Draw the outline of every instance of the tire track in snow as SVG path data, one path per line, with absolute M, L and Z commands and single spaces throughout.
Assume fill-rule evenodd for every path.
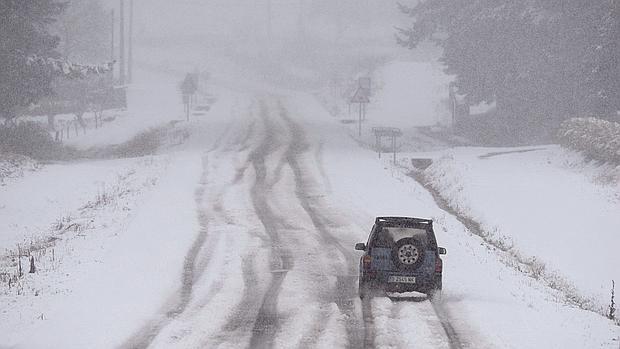
M 249 346 L 251 348 L 273 348 L 275 336 L 279 327 L 280 317 L 277 310 L 277 301 L 281 287 L 288 270 L 292 268 L 294 263 L 290 252 L 281 244 L 277 227 L 280 220 L 272 211 L 267 201 L 268 193 L 266 158 L 277 150 L 274 133 L 275 129 L 273 124 L 269 118 L 267 106 L 261 102 L 260 111 L 260 116 L 265 125 L 265 136 L 260 144 L 250 155 L 249 160 L 254 169 L 256 179 L 250 193 L 255 212 L 271 241 L 272 265 L 272 278 L 256 317 Z
M 262 300 L 261 295 L 251 286 L 257 284 L 257 274 L 254 265 L 255 254 L 250 255 L 245 257 L 243 261 L 243 278 L 245 287 L 241 302 L 237 307 L 237 310 L 224 327 L 224 331 L 231 333 L 233 333 L 233 339 L 235 333 L 246 333 L 251 331 L 254 325 L 256 319 L 255 315 L 248 317 L 248 314 L 257 314 Z
M 198 218 L 200 229 L 198 235 L 192 244 L 184 260 L 181 287 L 177 295 L 169 302 L 163 315 L 158 316 L 139 329 L 123 344 L 120 348 L 135 349 L 148 348 L 156 338 L 169 324 L 186 310 L 192 297 L 194 283 L 205 271 L 209 263 L 212 252 L 220 238 L 218 238 L 206 247 L 205 252 L 201 253 L 208 236 L 208 230 L 209 218 L 202 204 L 208 182 L 209 164 L 208 155 L 221 148 L 224 140 L 229 133 L 233 122 L 230 122 L 224 130 L 202 157 L 202 166 L 203 170 L 197 187 L 194 194 L 194 198 L 198 212 Z M 221 201 L 221 197 L 226 193 L 224 189 L 215 199 L 212 206 L 213 211 L 220 213 L 227 222 L 229 221 L 222 210 L 218 210 L 218 205 Z M 214 284 L 207 296 L 211 296 L 221 290 L 222 282 Z M 247 145 L 247 140 L 252 131 L 248 131 L 243 143 Z M 201 307 L 207 304 L 208 298 Z M 250 130 L 254 127 L 250 125 Z
M 318 165 L 319 163 L 319 171 L 321 175 L 325 189 L 328 193 L 330 193 L 332 189 L 330 180 L 325 171 L 325 169 L 323 165 L 323 161 L 324 143 L 321 142 L 317 148 L 315 154 L 315 158 Z
M 277 328 L 266 329 L 274 333 L 257 336 L 257 323 L 261 323 L 261 316 L 267 318 L 266 314 L 268 309 L 276 309 L 275 304 L 279 290 L 272 281 L 269 285 L 270 290 L 265 293 L 263 288 L 255 287 L 259 281 L 256 270 L 256 252 L 243 257 L 241 273 L 245 287 L 240 301 L 228 315 L 226 323 L 222 326 L 219 334 L 212 337 L 206 338 L 201 342 L 203 347 L 217 347 L 234 343 L 238 344 L 248 334 L 253 342 L 250 347 L 270 347 Z M 259 136 L 255 130 L 256 120 L 253 120 L 245 133 L 235 138 L 232 143 L 227 145 L 222 151 L 226 153 L 231 152 L 238 154 L 249 148 L 252 142 L 260 144 L 251 151 L 241 168 L 238 168 L 232 182 L 220 192 L 221 197 L 229 187 L 240 184 L 248 167 L 253 166 L 258 177 L 250 190 L 250 194 L 257 194 L 260 189 L 266 197 L 267 188 L 261 188 L 256 184 L 264 183 L 266 187 L 267 170 L 264 159 L 280 148 L 270 121 L 267 117 L 266 109 L 263 105 L 261 111 L 266 130 L 261 140 L 254 137 Z M 266 225 L 273 227 L 265 231 L 267 234 L 254 234 L 273 250 L 273 235 L 268 234 L 283 223 L 272 212 Z M 255 210 L 266 207 L 266 198 L 259 198 L 258 195 L 254 195 L 252 204 Z M 221 198 L 217 197 L 212 204 L 215 212 L 224 213 L 225 209 Z M 279 274 L 283 267 L 271 267 Z M 255 200 L 264 200 L 265 204 L 257 204 Z M 224 224 L 228 218 L 223 214 Z M 267 323 L 265 319 L 262 323 Z
M 198 215 L 200 223 L 200 229 L 198 234 L 191 246 L 184 260 L 181 283 L 181 286 L 174 300 L 170 302 L 168 308 L 163 315 L 152 320 L 140 329 L 123 344 L 120 348 L 137 349 L 148 348 L 153 342 L 160 332 L 173 320 L 185 311 L 190 301 L 193 290 L 194 282 L 200 275 L 201 271 L 196 269 L 197 261 L 208 234 L 207 229 L 208 219 L 205 213 L 200 211 Z M 201 201 L 206 189 L 206 181 L 208 162 L 207 153 L 203 158 L 203 173 L 201 176 L 200 184 L 194 194 L 197 207 L 201 207 Z
M 451 323 L 448 315 L 445 309 L 436 301 L 431 301 L 434 310 L 439 319 L 444 331 L 445 332 L 449 342 L 450 349 L 460 349 L 464 347 L 460 339 L 458 334 L 454 328 Z
M 226 324 L 222 327 L 219 334 L 211 338 L 206 338 L 200 347 L 220 347 L 227 343 L 238 343 L 245 338 L 245 335 L 252 332 L 264 295 L 257 290 L 256 286 L 258 282 L 257 274 L 255 268 L 255 252 L 244 257 L 242 264 L 242 274 L 245 287 L 240 303 L 235 306 L 235 310 L 228 316 Z
M 228 122 L 226 127 L 222 133 L 218 136 L 213 144 L 209 150 L 207 151 L 208 153 L 213 152 L 219 148 L 220 148 L 222 142 L 229 132 L 233 124 L 233 122 Z
M 251 138 L 255 131 L 255 126 L 256 122 L 254 119 L 249 126 L 244 137 L 242 142 L 240 142 L 244 145 L 238 150 L 239 152 L 247 150 L 250 146 L 249 142 L 247 141 Z
M 243 336 L 252 332 L 254 326 L 262 303 L 265 296 L 257 286 L 259 282 L 258 276 L 255 266 L 257 257 L 255 252 L 243 257 L 242 268 L 242 275 L 244 286 L 244 290 L 241 300 L 234 308 L 227 317 L 227 321 L 222 328 L 220 334 L 203 342 L 203 347 L 218 347 L 226 343 L 240 340 Z M 239 154 L 250 148 L 252 141 L 258 143 L 256 128 L 256 120 L 252 120 L 244 136 L 233 141 L 237 146 L 236 153 Z M 243 165 L 236 169 L 234 178 L 228 187 L 239 185 L 244 178 L 245 174 L 252 163 L 251 158 L 252 154 L 258 151 L 258 147 L 251 152 L 247 159 L 243 159 Z M 268 145 L 275 145 L 266 138 L 272 139 L 265 134 L 261 140 L 259 144 L 263 145 L 261 152 L 265 152 Z M 266 245 L 271 245 L 270 236 L 254 232 L 254 235 L 258 238 Z M 226 151 L 233 149 L 229 147 Z
M 299 157 L 308 151 L 310 146 L 307 142 L 304 132 L 289 116 L 285 108 L 280 104 L 280 115 L 287 125 L 290 133 L 290 144 L 284 155 L 293 172 L 295 181 L 297 198 L 304 210 L 308 215 L 323 241 L 323 245 L 336 248 L 345 259 L 346 263 L 345 269 L 337 277 L 336 285 L 333 291 L 334 300 L 341 312 L 345 314 L 348 320 L 346 328 L 349 348 L 374 347 L 374 336 L 371 310 L 368 304 L 362 308 L 364 329 L 364 334 L 359 333 L 360 321 L 356 315 L 353 298 L 357 297 L 353 280 L 358 278 L 350 275 L 357 275 L 355 257 L 351 251 L 343 246 L 337 238 L 329 232 L 328 226 L 330 222 L 322 212 L 326 209 L 320 207 L 321 203 L 307 193 L 312 184 L 304 174 L 301 162 Z
M 369 297 L 365 297 L 362 301 L 362 313 L 364 325 L 363 348 L 375 348 L 375 331 L 374 316 L 373 316 L 371 300 Z
M 218 221 L 228 225 L 234 225 L 238 224 L 237 220 L 225 209 L 224 200 L 231 186 L 225 185 L 220 188 L 212 199 L 208 200 L 211 206 L 210 211 L 215 214 L 209 222 L 216 225 Z M 204 273 L 215 253 L 216 247 L 222 238 L 221 234 L 211 234 L 201 258 L 197 260 L 197 270 L 199 270 L 201 275 Z M 212 297 L 222 290 L 224 282 L 224 278 L 218 278 L 211 286 L 208 292 L 202 297 L 203 299 L 200 304 L 196 305 L 195 308 L 200 309 L 204 308 L 210 301 Z M 219 166 L 212 163 L 217 163 L 220 157 L 217 153 L 215 161 L 211 161 L 211 171 L 216 174 Z M 204 208 L 200 214 L 201 218 L 201 225 L 207 223 L 207 214 Z M 229 246 L 233 244 L 229 235 L 227 238 Z M 205 177 L 200 183 L 207 183 Z M 204 189 L 201 195 L 204 199 Z
M 237 143 L 241 144 L 240 148 L 237 151 L 238 153 L 246 150 L 251 146 L 249 141 L 255 134 L 256 122 L 257 121 L 253 120 L 250 125 L 244 137 Z M 232 182 L 233 185 L 241 182 L 244 177 L 248 167 L 249 167 L 249 162 L 250 161 L 246 160 L 241 167 L 236 170 L 235 176 Z
M 448 338 L 451 349 L 460 349 L 466 347 L 462 341 L 461 341 L 457 332 L 452 325 L 448 313 L 442 305 L 436 301 L 433 301 L 432 304 L 436 314 L 440 321 L 445 333 Z M 461 219 L 463 218 L 450 208 L 437 191 L 428 184 L 420 173 L 414 171 L 406 174 L 413 179 L 430 193 L 438 207 L 446 213 L 453 216 L 463 224 L 465 228 L 471 231 L 474 227 L 470 225 L 468 227 L 468 222 Z

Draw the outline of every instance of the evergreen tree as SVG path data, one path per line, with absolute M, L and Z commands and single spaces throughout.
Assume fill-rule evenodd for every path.
M 592 76 L 590 85 L 589 94 L 594 101 L 593 110 L 595 115 L 620 121 L 618 114 L 620 110 L 620 0 L 608 0 L 603 2 L 596 20 L 597 35 L 596 40 L 591 45 L 591 50 L 594 54 L 593 63 L 591 67 Z
M 523 141 L 538 133 L 548 133 L 564 119 L 576 116 L 594 115 L 603 116 L 614 114 L 619 109 L 620 79 L 618 59 L 618 0 L 536 0 L 522 1 L 500 0 L 427 0 L 412 7 L 400 6 L 401 10 L 415 20 L 410 28 L 399 29 L 398 43 L 411 49 L 426 39 L 433 41 L 442 47 L 446 72 L 455 75 L 457 91 L 472 105 L 482 102 L 496 102 L 496 111 L 508 133 Z
M 2 0 L 0 6 L 0 117 L 11 119 L 15 116 L 16 108 L 27 106 L 42 97 L 52 93 L 50 86 L 54 73 L 45 59 L 52 58 L 58 58 L 58 54 L 55 50 L 59 42 L 59 38 L 48 33 L 48 26 L 63 12 L 64 4 L 51 0 Z
M 109 14 L 102 6 L 100 0 L 71 0 L 68 4 L 66 11 L 61 15 L 53 27 L 53 31 L 60 37 L 60 41 L 58 49 L 67 60 L 93 64 L 98 64 L 109 59 L 110 55 L 110 31 Z

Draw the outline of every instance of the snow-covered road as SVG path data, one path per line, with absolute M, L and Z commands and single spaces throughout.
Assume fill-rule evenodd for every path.
M 128 348 L 145 347 L 177 348 L 208 347 L 294 348 L 299 347 L 374 347 L 384 340 L 399 347 L 409 347 L 412 335 L 398 336 L 392 321 L 406 328 L 413 315 L 418 326 L 415 332 L 426 331 L 415 335 L 415 347 L 458 347 L 458 342 L 450 342 L 434 309 L 428 300 L 392 303 L 385 299 L 361 302 L 357 295 L 357 256 L 351 246 L 363 235 L 356 224 L 351 224 L 330 200 L 329 189 L 320 154 L 323 145 L 300 124 L 294 111 L 289 110 L 285 97 L 265 96 L 253 100 L 228 129 L 204 155 L 202 185 L 195 194 L 203 228 L 186 257 L 182 287 L 166 309 L 127 341 L 124 346 Z
M 182 285 L 163 310 L 125 342 L 124 347 L 183 348 L 211 347 L 226 348 L 370 347 L 421 348 L 537 348 L 543 343 L 549 347 L 613 346 L 615 327 L 599 315 L 564 305 L 559 294 L 506 264 L 504 255 L 470 232 L 456 217 L 438 207 L 431 196 L 423 187 L 392 168 L 382 166 L 372 153 L 362 150 L 329 116 L 313 97 L 302 93 L 259 93 L 247 99 L 238 99 L 224 132 L 204 145 L 202 180 L 195 197 L 201 229 L 186 257 Z M 359 257 L 353 249 L 354 242 L 365 241 L 375 216 L 384 214 L 432 217 L 436 222 L 439 243 L 447 246 L 450 252 L 445 259 L 444 295 L 441 301 L 432 303 L 424 297 L 413 299 L 391 299 L 383 296 L 361 302 L 357 295 L 357 266 Z

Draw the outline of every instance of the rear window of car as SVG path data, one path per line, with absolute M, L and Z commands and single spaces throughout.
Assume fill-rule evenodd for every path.
M 426 246 L 428 243 L 428 237 L 426 229 L 415 228 L 407 227 L 384 227 L 376 232 L 372 245 L 375 247 L 393 247 L 396 242 L 404 238 L 415 238 L 420 241 Z

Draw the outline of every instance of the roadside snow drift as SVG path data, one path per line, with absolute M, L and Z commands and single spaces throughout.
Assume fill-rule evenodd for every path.
M 554 273 L 569 281 L 568 288 L 573 284 L 587 298 L 593 298 L 598 308 L 602 309 L 609 305 L 611 280 L 620 280 L 620 248 L 617 243 L 620 224 L 620 187 L 617 182 L 606 180 L 606 167 L 594 164 L 586 165 L 580 156 L 553 145 L 541 147 L 497 149 L 479 148 L 460 148 L 439 153 L 432 166 L 425 171 L 426 176 L 432 186 L 439 190 L 453 208 L 480 223 L 489 238 L 535 262 L 540 269 L 540 273 L 552 278 Z

